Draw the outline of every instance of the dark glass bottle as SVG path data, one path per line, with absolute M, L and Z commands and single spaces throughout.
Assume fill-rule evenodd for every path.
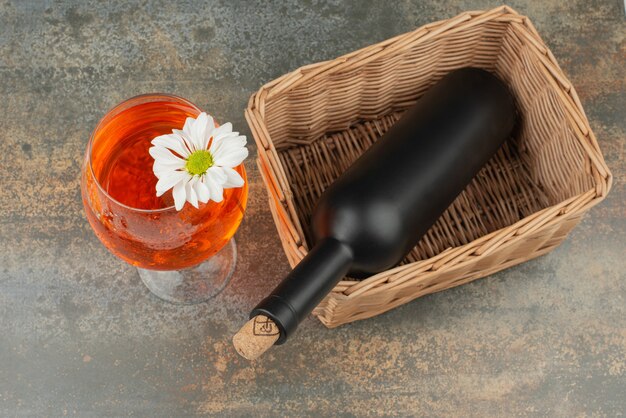
M 281 332 L 277 344 L 282 344 L 297 326 L 346 274 L 355 277 L 362 277 L 391 268 L 402 260 L 511 134 L 516 118 L 514 99 L 504 83 L 486 71 L 474 68 L 464 68 L 448 74 L 425 93 L 382 138 L 368 150 L 324 192 L 313 214 L 312 225 L 316 243 L 309 253 L 275 289 L 272 293 L 255 307 L 250 316 L 265 315 L 275 322 Z

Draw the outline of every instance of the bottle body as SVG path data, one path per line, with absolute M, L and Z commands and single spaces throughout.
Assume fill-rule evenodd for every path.
M 331 236 L 349 245 L 354 250 L 354 261 L 350 273 L 361 276 L 383 271 L 397 264 L 417 243 L 509 136 L 514 124 L 515 114 L 513 99 L 504 85 L 492 75 L 482 70 L 468 68 L 451 73 L 433 87 L 378 141 L 369 148 L 321 197 L 313 216 L 312 226 L 316 239 Z
M 317 244 L 287 278 L 263 301 L 252 311 L 252 316 L 261 313 L 273 319 L 281 330 L 280 344 L 346 273 L 358 277 L 376 273 L 393 267 L 408 253 L 510 135 L 515 122 L 514 100 L 505 85 L 493 75 L 479 69 L 465 68 L 449 74 L 433 87 L 379 140 L 369 149 L 324 192 L 313 214 L 311 224 Z

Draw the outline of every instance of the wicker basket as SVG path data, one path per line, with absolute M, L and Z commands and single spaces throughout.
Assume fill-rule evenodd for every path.
M 329 61 L 308 65 L 267 84 L 251 97 L 246 116 L 258 146 L 258 164 L 270 196 L 270 207 L 289 262 L 294 267 L 312 245 L 308 228 L 311 212 L 322 191 L 392 125 L 398 118 L 426 89 L 451 70 L 467 66 L 481 67 L 495 73 L 508 84 L 517 97 L 522 116 L 521 129 L 476 177 L 399 266 L 361 281 L 345 277 L 313 312 L 328 328 L 376 315 L 421 296 L 463 284 L 549 252 L 559 244 L 587 210 L 605 197 L 611 186 L 611 175 L 605 163 L 576 93 L 528 18 L 505 6 L 488 11 L 467 12 L 451 19 L 429 24 L 414 31 Z

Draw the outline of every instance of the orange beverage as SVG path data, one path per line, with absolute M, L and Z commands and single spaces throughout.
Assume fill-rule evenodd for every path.
M 232 238 L 242 219 L 247 199 L 248 185 L 243 164 L 235 168 L 245 181 L 243 187 L 225 189 L 222 203 L 211 201 L 196 208 L 187 203 L 180 212 L 175 209 L 171 190 L 157 198 L 155 187 L 157 180 L 152 168 L 154 161 L 149 152 L 151 140 L 160 135 L 172 133 L 172 129 L 182 129 L 187 117 L 196 117 L 202 111 L 185 99 L 173 96 L 156 94 L 139 96 L 125 101 L 108 112 L 98 125 L 91 137 L 84 160 L 82 176 L 82 190 L 83 202 L 88 219 L 97 236 L 110 251 L 124 260 L 140 268 L 155 270 L 178 270 L 197 265 L 216 253 Z

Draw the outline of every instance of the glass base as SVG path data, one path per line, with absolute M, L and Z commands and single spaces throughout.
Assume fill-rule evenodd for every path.
M 219 252 L 199 265 L 187 269 L 176 271 L 157 271 L 138 268 L 139 274 L 143 282 L 153 294 L 166 301 L 177 304 L 194 304 L 204 302 L 216 296 L 225 288 L 233 274 L 235 269 L 237 252 L 234 238 L 232 238 Z

